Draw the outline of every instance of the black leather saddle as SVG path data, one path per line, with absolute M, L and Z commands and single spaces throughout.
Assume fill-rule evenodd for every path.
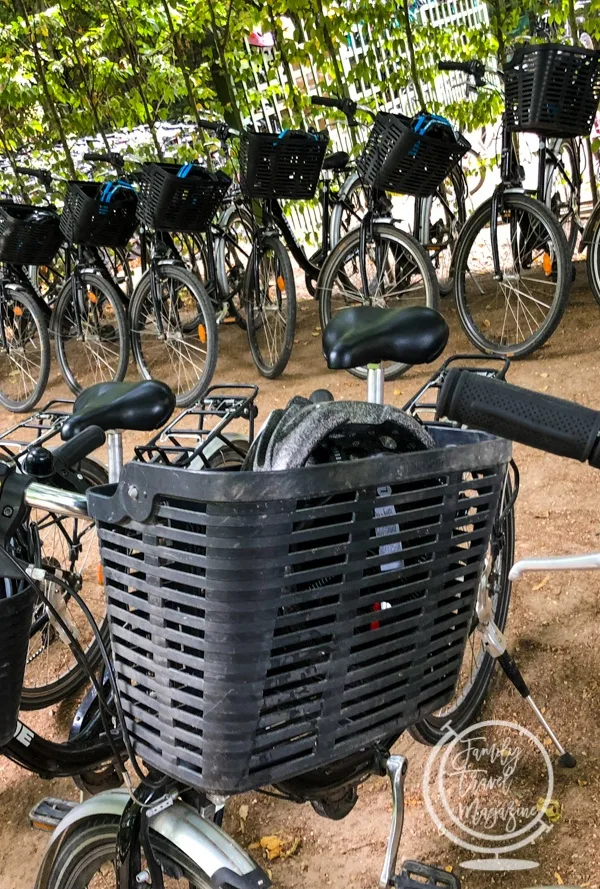
M 154 380 L 138 382 L 108 382 L 96 384 L 84 390 L 76 399 L 73 410 L 73 415 L 62 425 L 61 434 L 63 440 L 68 440 L 88 427 L 97 426 L 105 431 L 119 429 L 123 430 L 152 431 L 165 424 L 175 409 L 175 395 L 165 383 Z
M 430 363 L 440 356 L 447 343 L 449 335 L 448 325 L 440 313 L 427 307 L 411 307 L 395 309 L 360 306 L 339 311 L 330 321 L 323 332 L 323 350 L 329 369 L 347 369 L 388 360 L 413 365 Z
M 322 169 L 326 170 L 343 171 L 347 166 L 351 157 L 346 151 L 337 151 L 325 157 L 323 164 Z

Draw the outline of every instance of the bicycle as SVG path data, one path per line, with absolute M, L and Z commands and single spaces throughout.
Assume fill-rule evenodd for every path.
M 292 800 L 313 800 L 318 813 L 331 817 L 343 817 L 355 803 L 357 785 L 370 774 L 388 774 L 392 787 L 393 819 L 381 879 L 381 886 L 393 885 L 402 829 L 403 787 L 407 764 L 403 756 L 389 756 L 387 744 L 395 733 L 384 728 L 378 729 L 386 739 L 381 745 L 372 745 L 369 750 L 352 753 L 352 737 L 339 751 L 348 753 L 335 767 L 317 768 L 314 755 L 310 753 L 312 769 L 302 780 L 296 777 L 286 780 L 287 765 L 279 757 L 278 745 L 298 741 L 298 723 L 291 732 L 281 732 L 282 722 L 279 716 L 276 721 L 269 720 L 265 729 L 268 742 L 261 754 L 261 764 L 252 776 L 247 773 L 247 764 L 240 768 L 239 758 L 230 753 L 220 769 L 215 759 L 215 768 L 206 779 L 211 785 L 208 797 L 198 770 L 198 762 L 192 745 L 185 748 L 185 770 L 187 781 L 180 778 L 177 756 L 162 758 L 166 737 L 162 737 L 157 747 L 156 734 L 147 731 L 141 720 L 131 719 L 127 723 L 134 736 L 132 755 L 143 750 L 143 756 L 152 770 L 137 790 L 102 793 L 68 812 L 58 810 L 55 820 L 59 822 L 41 868 L 37 883 L 38 889 L 57 889 L 66 885 L 89 886 L 99 873 L 112 874 L 117 886 L 128 887 L 135 878 L 139 882 L 149 879 L 158 886 L 163 874 L 173 880 L 186 880 L 195 886 L 216 885 L 226 878 L 229 884 L 252 887 L 269 886 L 268 878 L 242 850 L 238 849 L 215 822 L 215 806 L 222 807 L 222 796 L 215 798 L 215 793 L 236 791 L 264 783 L 266 769 L 271 769 L 272 782 Z M 112 494 L 100 491 L 90 497 L 90 504 L 101 524 L 101 534 L 105 548 L 103 558 L 106 569 L 110 574 L 108 595 L 112 606 L 114 653 L 124 705 L 130 710 L 137 700 L 142 707 L 154 698 L 147 688 L 148 683 L 153 684 L 157 668 L 144 669 L 145 680 L 140 684 L 136 677 L 136 655 L 142 638 L 146 639 L 139 652 L 146 649 L 145 664 L 152 663 L 148 658 L 152 638 L 146 634 L 143 613 L 138 613 L 133 602 L 139 589 L 121 556 L 116 562 L 110 543 L 120 547 L 119 538 L 124 532 L 129 541 L 128 547 L 135 550 L 136 544 L 129 521 L 122 512 L 125 503 L 125 515 L 131 510 L 139 518 L 145 515 L 145 528 L 149 529 L 155 521 L 147 487 L 150 466 L 136 463 L 127 466 L 119 482 L 125 498 L 116 513 L 110 502 Z M 369 592 L 357 616 L 361 629 L 361 650 L 365 647 L 371 666 L 378 647 L 384 646 L 389 661 L 391 645 L 397 656 L 398 643 L 392 631 L 395 620 L 394 609 L 402 607 L 394 589 L 396 571 L 408 571 L 412 579 L 409 588 L 414 592 L 423 578 L 417 551 L 411 552 L 422 537 L 409 542 L 416 532 L 403 532 L 405 544 L 400 551 L 394 542 L 398 533 L 389 504 L 403 502 L 406 507 L 412 496 L 419 503 L 423 500 L 406 474 L 402 476 L 406 484 L 399 485 L 395 467 L 391 490 L 381 485 L 388 477 L 386 467 L 402 458 L 387 455 L 384 460 L 366 460 L 360 468 L 362 489 L 374 485 L 373 500 L 363 500 L 364 520 L 375 522 L 384 532 L 376 534 L 381 544 L 375 550 L 376 565 L 367 570 Z M 380 325 L 388 330 L 388 337 L 375 343 L 369 323 L 342 324 L 340 314 L 324 334 L 324 346 L 329 365 L 346 367 L 367 352 L 371 361 L 370 375 L 381 382 L 383 371 L 372 366 L 393 352 L 394 360 L 403 363 L 410 359 L 422 363 L 435 360 L 444 347 L 448 336 L 447 327 L 439 315 L 424 308 L 400 311 L 359 309 L 355 313 L 378 311 L 386 321 Z M 443 425 L 439 434 L 463 447 L 450 449 L 459 461 L 458 454 L 463 455 L 464 462 L 454 462 L 465 503 L 460 498 L 454 520 L 457 524 L 456 548 L 450 541 L 451 561 L 464 555 L 463 544 L 465 517 L 468 513 L 470 528 L 474 509 L 481 519 L 480 527 L 486 526 L 491 532 L 493 516 L 512 508 L 512 502 L 505 502 L 501 512 L 497 513 L 506 477 L 506 463 L 510 453 L 505 443 L 487 439 L 480 433 L 471 433 L 453 426 Z M 288 629 L 283 645 L 294 643 L 298 620 L 306 622 L 306 615 L 301 607 L 302 595 L 312 591 L 319 601 L 311 612 L 315 620 L 330 613 L 326 601 L 320 602 L 324 594 L 320 584 L 303 590 L 303 573 L 315 573 L 314 558 L 309 558 L 312 536 L 330 533 L 336 535 L 341 546 L 336 515 L 345 516 L 351 502 L 346 476 L 345 495 L 332 497 L 331 482 L 324 484 L 327 472 L 330 479 L 333 466 L 328 465 L 301 471 L 306 479 L 306 472 L 314 474 L 314 484 L 302 482 L 304 518 L 297 529 L 304 543 L 298 542 L 293 549 L 303 566 L 300 577 L 294 579 L 294 603 L 291 608 L 283 608 L 278 618 Z M 194 494 L 187 481 L 166 492 L 163 486 L 165 467 L 160 467 L 161 458 L 151 463 L 154 468 L 152 475 L 163 490 L 160 508 L 173 518 L 174 526 L 165 525 L 162 534 L 167 533 L 175 546 L 169 558 L 170 569 L 181 572 L 181 565 L 175 566 L 178 551 L 177 542 L 183 543 L 183 534 L 190 554 L 194 553 L 194 523 L 190 511 L 194 503 Z M 481 566 L 462 557 L 457 584 L 462 585 L 462 595 L 488 597 L 488 570 L 481 571 L 486 548 L 485 537 L 475 539 L 469 531 L 473 547 L 481 546 Z M 265 520 L 271 518 L 263 513 L 258 517 L 264 532 L 256 538 L 248 532 L 253 512 L 252 497 L 264 498 L 265 486 L 271 484 L 272 475 L 244 474 L 249 483 L 248 499 L 240 497 L 241 488 L 237 487 L 237 505 L 246 541 L 264 539 Z M 187 661 L 186 682 L 195 684 L 207 674 L 196 675 L 192 663 L 198 635 L 197 616 L 193 608 L 185 612 L 187 629 L 183 646 L 171 645 L 169 649 L 170 664 L 161 669 L 172 669 L 174 659 Z M 416 862 L 404 862 L 400 878 L 407 879 L 409 874 L 426 878 L 433 884 L 455 889 L 460 886 L 457 877 L 439 869 Z M 452 597 L 454 640 L 469 630 L 471 610 L 465 598 L 464 607 L 458 607 L 458 589 Z M 236 486 L 236 474 L 207 474 L 203 476 L 204 498 L 212 499 L 228 478 Z M 429 708 L 446 695 L 453 695 L 454 674 L 444 693 L 439 686 L 434 693 L 432 675 L 428 672 Z M 428 454 L 426 448 L 422 452 L 408 455 L 414 469 L 427 477 Z M 252 641 L 253 666 L 262 671 L 263 650 L 271 652 L 270 638 L 258 649 Z M 129 618 L 122 623 L 119 590 L 125 573 L 129 578 L 123 590 L 130 603 L 128 609 Z M 177 508 L 171 498 L 183 494 L 187 512 L 186 527 L 179 527 Z M 170 593 L 185 596 L 188 580 L 193 577 L 197 595 L 198 574 L 189 571 L 181 576 L 179 592 L 173 587 Z M 176 442 L 172 440 L 169 445 L 170 454 L 167 458 L 169 478 L 174 479 L 177 465 Z M 260 620 L 247 620 L 246 634 L 265 634 Z M 174 692 L 179 700 L 193 706 L 185 686 L 177 682 Z M 204 610 L 202 638 L 208 642 L 210 637 L 210 610 Z M 186 732 L 195 716 L 188 708 L 185 721 L 175 727 L 177 732 Z M 379 710 L 384 677 L 375 671 L 379 692 L 372 704 Z M 102 415 L 92 407 L 83 425 L 95 423 Z M 304 753 L 303 745 L 295 743 L 295 773 Z M 293 686 L 294 713 L 298 712 L 300 693 L 297 681 Z M 367 699 L 364 694 L 353 706 L 364 714 Z M 168 619 L 168 630 L 182 634 L 181 616 L 174 627 Z M 244 662 L 245 690 L 248 686 L 250 661 Z M 254 703 L 244 691 L 247 718 Z M 317 559 L 320 573 L 331 572 L 332 568 Z M 278 500 L 276 528 L 281 526 L 282 506 Z M 239 712 L 235 707 L 222 709 L 224 717 Z M 304 646 L 314 639 L 315 629 L 311 628 L 304 642 Z M 436 485 L 440 485 L 440 464 L 436 463 Z M 223 588 L 218 598 L 221 606 L 227 593 Z M 155 457 L 160 458 L 160 442 L 156 442 Z M 219 633 L 227 633 L 226 625 L 221 620 Z M 201 582 L 210 583 L 210 568 Z M 282 699 L 284 688 L 278 684 L 278 698 Z M 413 331 L 418 327 L 422 334 L 417 341 Z M 205 685 L 205 695 L 212 701 L 210 688 Z M 321 394 L 316 400 L 321 402 L 331 400 Z M 249 579 L 248 567 L 246 563 L 242 574 Z M 225 645 L 231 663 L 232 647 Z M 326 552 L 328 537 L 320 543 Z M 372 411 L 378 404 L 373 402 L 366 406 Z M 214 688 L 217 701 L 222 690 Z M 223 503 L 231 502 L 223 491 Z M 79 436 L 90 432 L 80 427 Z M 468 464 L 469 468 L 463 479 L 463 467 Z M 140 561 L 133 569 L 139 575 Z M 202 756 L 208 756 L 207 741 Z M 383 595 L 386 599 L 385 609 L 380 601 Z M 233 684 L 229 696 L 237 694 Z M 326 410 L 328 405 L 319 405 L 319 411 Z M 219 525 L 224 529 L 222 510 Z M 185 820 L 186 831 L 178 829 Z M 371 393 L 378 387 L 371 381 Z M 296 498 L 296 488 L 288 490 Z M 402 567 L 397 561 L 402 551 Z M 456 626 L 459 621 L 462 627 L 460 634 Z M 38 486 L 37 497 L 44 496 Z M 452 660 L 459 652 L 453 648 Z M 181 610 L 172 611 L 174 619 Z M 158 612 L 166 606 L 157 604 Z M 204 549 L 208 561 L 212 556 Z M 263 585 L 265 575 L 259 571 Z M 165 771 L 172 776 L 168 779 L 164 777 Z M 163 584 L 164 596 L 169 594 Z M 475 488 L 475 500 L 470 500 Z M 240 741 L 240 731 L 234 735 Z M 311 740 L 309 750 L 315 749 Z M 365 546 L 373 548 L 365 539 Z M 256 549 L 254 558 L 260 558 Z M 319 512 L 317 501 L 324 513 Z M 217 800 L 212 805 L 211 796 Z M 311 718 L 307 711 L 305 719 Z
M 49 263 L 56 253 L 62 240 L 58 217 L 53 207 L 38 208 L 3 200 L 0 204 L 0 234 L 2 241 L 0 252 L 0 403 L 13 412 L 22 412 L 32 409 L 42 396 L 49 378 L 51 359 L 48 326 L 49 311 L 25 272 L 28 266 Z
M 30 266 L 28 270 L 29 279 L 51 309 L 54 305 L 67 277 L 71 274 L 73 264 L 76 259 L 76 251 L 62 244 L 51 263 L 39 266 Z M 132 281 L 126 251 L 121 248 L 97 247 L 90 245 L 83 245 L 87 262 L 104 273 L 111 284 L 116 285 L 127 300 L 131 295 Z M 46 199 L 51 202 L 57 197 L 62 202 L 64 195 L 57 192 L 52 184 L 56 182 L 67 185 L 69 181 L 44 169 L 22 166 L 18 166 L 14 170 L 21 175 L 29 177 L 41 183 Z M 97 159 L 116 167 L 119 176 L 118 163 L 120 155 L 113 153 L 109 155 L 97 155 L 93 153 L 85 153 L 82 159 L 92 161 Z
M 221 172 L 213 173 L 195 164 L 148 163 L 142 166 L 137 215 L 144 228 L 142 253 L 148 248 L 150 258 L 148 267 L 135 287 L 130 306 L 130 333 L 133 353 L 140 377 L 149 380 L 156 376 L 168 383 L 175 393 L 178 406 L 186 407 L 198 400 L 210 384 L 218 358 L 218 332 L 214 307 L 201 281 L 187 266 L 175 246 L 171 232 L 198 234 L 209 227 L 230 185 L 230 179 Z
M 337 313 L 353 305 L 398 307 L 423 304 L 435 310 L 439 305 L 439 286 L 430 256 L 419 241 L 393 224 L 387 192 L 413 195 L 426 204 L 468 148 L 468 143 L 444 126 L 444 136 L 450 136 L 448 142 L 425 135 L 418 137 L 413 130 L 409 119 L 399 115 L 379 113 L 376 117 L 369 139 L 358 161 L 358 169 L 367 198 L 367 212 L 361 217 L 359 227 L 351 230 L 332 251 L 322 267 L 318 283 L 318 294 L 321 323 L 323 329 Z M 384 368 L 385 379 L 394 379 L 407 371 L 409 365 L 388 362 Z M 365 379 L 368 374 L 367 366 L 357 366 L 348 370 L 355 375 Z
M 457 165 L 431 196 L 415 197 L 411 206 L 409 198 L 405 196 L 406 206 L 400 214 L 384 190 L 378 193 L 379 212 L 384 216 L 389 216 L 397 227 L 403 227 L 425 247 L 432 260 L 442 297 L 452 291 L 452 283 L 449 277 L 449 269 L 452 252 L 458 233 L 466 220 L 466 199 L 468 192 L 467 180 L 461 166 Z M 334 248 L 344 235 L 358 227 L 367 210 L 367 193 L 359 172 L 355 170 L 349 173 L 336 196 L 331 216 L 330 231 L 330 245 Z M 374 121 L 377 115 L 368 108 L 357 104 L 354 100 L 329 97 L 311 97 L 312 104 L 336 108 L 346 115 L 350 127 L 358 126 L 355 117 L 357 111 L 364 113 Z
M 518 163 L 512 138 L 512 129 L 537 129 L 550 133 L 561 130 L 561 123 L 537 124 L 534 120 L 520 121 L 518 106 L 509 99 L 503 116 L 501 180 L 492 197 L 477 209 L 462 229 L 455 247 L 452 263 L 455 296 L 460 322 L 469 340 L 482 351 L 519 358 L 530 354 L 542 346 L 556 329 L 565 311 L 572 280 L 571 255 L 563 229 L 544 203 L 527 195 L 522 187 L 522 171 Z M 443 69 L 464 72 L 482 85 L 485 69 L 482 62 L 442 62 Z M 540 142 L 539 188 L 543 197 L 546 180 L 545 141 Z M 505 74 L 517 68 L 522 57 L 522 53 L 513 56 L 512 67 L 505 66 Z M 528 47 L 526 51 L 537 51 L 540 47 Z M 522 109 L 524 116 L 530 110 Z
M 296 285 L 288 251 L 305 274 L 307 283 L 312 286 L 319 276 L 319 265 L 329 250 L 330 170 L 342 169 L 349 157 L 344 153 L 333 155 L 328 164 L 324 157 L 328 136 L 290 131 L 279 134 L 240 132 L 231 128 L 227 124 L 203 120 L 199 122 L 203 129 L 216 133 L 226 150 L 229 138 L 242 139 L 242 194 L 223 223 L 226 233 L 220 242 L 224 251 L 230 242 L 248 244 L 250 249 L 243 250 L 245 264 L 244 295 L 247 334 L 252 358 L 260 373 L 270 379 L 280 376 L 289 361 L 293 345 L 296 321 Z M 324 171 L 323 186 L 323 219 L 321 247 L 310 259 L 298 242 L 280 203 L 281 199 L 297 200 L 314 197 L 322 167 Z M 234 222 L 239 233 L 232 237 L 227 234 Z M 219 265 L 223 270 L 225 260 L 220 258 Z M 209 262 L 212 251 L 208 249 Z

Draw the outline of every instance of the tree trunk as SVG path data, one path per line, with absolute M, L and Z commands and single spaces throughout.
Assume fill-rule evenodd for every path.
M 0 122 L 0 141 L 4 153 L 8 160 L 15 178 L 21 198 L 26 202 L 28 201 L 28 196 L 23 179 L 17 171 L 17 160 L 12 149 L 6 139 L 5 134 L 5 127 L 3 122 Z
M 410 21 L 408 0 L 403 0 L 403 5 L 405 21 L 406 35 L 406 40 L 412 79 L 422 111 L 426 110 L 426 105 L 416 62 L 412 26 Z
M 175 29 L 168 3 L 168 0 L 161 0 L 166 16 L 177 63 L 183 77 L 186 89 L 189 104 L 198 127 L 200 119 L 196 105 L 191 79 L 185 61 L 184 55 L 179 37 Z
M 141 100 L 144 110 L 145 122 L 149 129 L 158 159 L 162 161 L 164 158 L 160 144 L 157 136 L 154 118 L 150 111 L 150 107 L 145 93 L 143 87 L 135 52 L 136 48 L 134 43 L 125 25 L 123 18 L 115 4 L 114 0 L 108 0 L 115 24 L 119 32 L 131 66 L 134 83 Z
M 229 125 L 236 129 L 243 129 L 243 123 L 232 78 L 229 69 L 225 53 L 225 46 L 219 38 L 219 31 L 212 3 L 208 2 L 208 6 L 211 19 L 211 30 L 209 38 L 218 53 L 218 63 L 214 62 L 211 68 L 212 77 L 215 90 L 224 110 L 224 118 Z
M 111 152 L 111 147 L 106 136 L 105 129 L 99 117 L 98 108 L 93 96 L 93 92 L 91 88 L 80 56 L 77 48 L 76 39 L 72 29 L 69 23 L 61 0 L 59 0 L 59 7 L 61 14 L 71 45 L 75 62 L 81 76 L 90 110 L 96 126 L 104 144 L 107 152 Z
M 35 29 L 29 17 L 24 0 L 20 0 L 21 7 L 25 23 L 30 37 L 36 71 L 45 101 L 46 109 L 55 124 L 58 135 L 64 151 L 68 171 L 71 178 L 76 178 L 76 172 L 66 135 L 62 122 L 48 83 L 36 36 Z

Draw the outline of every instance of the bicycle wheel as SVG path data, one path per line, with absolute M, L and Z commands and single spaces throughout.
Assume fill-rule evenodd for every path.
M 246 272 L 252 248 L 253 235 L 252 230 L 252 221 L 248 213 L 236 206 L 231 206 L 223 215 L 219 223 L 221 233 L 215 242 L 215 254 L 217 281 L 220 293 L 229 295 L 229 315 L 244 331 L 247 324 L 244 311 L 244 287 Z
M 486 652 L 477 629 L 478 621 L 475 613 L 470 627 L 468 640 L 454 697 L 447 706 L 410 727 L 409 731 L 413 738 L 423 744 L 434 746 L 448 733 L 448 723 L 454 731 L 459 733 L 473 723 L 486 697 L 495 667 L 495 659 Z M 509 579 L 509 572 L 514 560 L 515 530 L 514 506 L 509 509 L 493 532 L 488 557 L 488 591 L 492 604 L 492 620 L 502 632 L 506 625 L 511 595 L 511 583 Z M 499 511 L 501 517 L 505 505 L 511 502 L 512 488 L 507 478 L 507 482 Z
M 129 342 L 126 317 L 120 292 L 101 273 L 91 272 L 77 272 L 67 280 L 57 303 L 52 324 L 58 361 L 62 375 L 72 392 L 76 394 L 95 383 L 124 380 L 129 354 Z M 73 285 L 75 279 L 75 295 Z
M 549 152 L 546 173 L 546 186 L 544 202 L 557 219 L 564 232 L 571 254 L 575 248 L 580 230 L 580 212 L 581 178 L 579 153 L 577 145 L 574 140 L 567 140 L 562 142 L 558 150 Z
M 5 283 L 0 300 L 0 404 L 12 412 L 23 412 L 31 410 L 42 396 L 48 381 L 50 369 L 50 344 L 47 324 L 41 309 L 29 293 L 17 285 Z
M 273 236 L 265 236 L 258 247 L 253 248 L 246 274 L 245 291 L 245 301 L 247 317 L 247 334 L 253 360 L 261 374 L 270 379 L 280 376 L 288 362 L 292 351 L 296 322 L 296 296 L 294 275 L 287 251 L 279 239 Z
M 502 279 L 495 281 L 491 239 L 491 200 L 482 204 L 465 225 L 456 246 L 454 268 L 454 288 L 460 322 L 469 340 L 482 351 L 518 358 L 528 355 L 542 346 L 555 330 L 565 311 L 571 284 L 572 264 L 564 233 L 555 218 L 541 202 L 520 193 L 507 193 L 502 199 L 498 222 L 498 246 Z
M 39 548 L 36 554 L 42 567 L 51 570 L 59 567 L 64 573 L 67 583 L 81 593 L 95 618 L 104 639 L 108 642 L 108 628 L 106 620 L 106 605 L 101 575 L 97 537 L 94 521 L 61 516 L 39 510 L 31 510 L 26 531 L 31 535 L 33 525 Z M 87 682 L 88 678 L 77 662 L 60 627 L 43 603 L 38 603 L 34 611 L 21 704 L 23 710 L 41 709 L 52 705 L 70 696 Z M 59 586 L 46 583 L 45 592 L 77 638 L 92 667 L 96 667 L 100 660 L 100 652 L 86 618 L 79 608 Z M 76 469 L 90 487 L 106 484 L 109 477 L 104 467 L 93 459 L 85 458 Z
M 205 283 L 208 276 L 208 264 L 206 252 L 206 246 L 201 234 L 183 233 L 171 233 L 170 237 L 176 251 L 173 258 L 181 260 L 186 267 L 190 270 L 199 278 L 201 282 Z
M 330 254 L 321 271 L 318 290 L 321 325 L 324 329 L 330 319 L 339 311 L 352 306 L 363 305 L 396 308 L 418 305 L 439 309 L 439 288 L 431 260 L 424 248 L 411 236 L 387 223 L 375 223 L 367 244 L 366 270 L 369 292 L 364 294 L 360 265 L 360 229 L 355 229 L 345 236 Z M 384 362 L 385 379 L 394 379 L 408 370 L 409 365 L 393 362 Z M 365 380 L 367 373 L 367 367 L 359 367 L 349 372 Z
M 475 195 L 482 187 L 485 181 L 486 173 L 486 169 L 481 157 L 477 151 L 470 149 L 465 156 L 463 163 L 463 168 L 467 183 L 468 193 L 471 196 Z
M 132 270 L 130 266 L 129 255 L 126 250 L 119 248 L 99 248 L 99 253 L 103 261 L 110 276 L 111 282 L 117 286 L 125 298 L 127 304 L 132 296 L 134 287 Z
M 44 883 L 44 889 L 97 889 L 104 886 L 115 886 L 117 882 L 116 857 L 117 838 L 119 833 L 119 817 L 98 815 L 79 822 L 65 841 Z M 150 825 L 150 842 L 165 879 L 165 885 L 170 889 L 208 889 L 211 885 L 209 877 L 175 845 L 163 837 L 155 834 Z M 146 866 L 142 854 L 142 870 Z
M 63 245 L 59 249 L 51 263 L 45 266 L 30 266 L 27 272 L 34 287 L 40 294 L 47 305 L 53 307 L 57 300 L 65 281 L 70 263 L 70 247 Z
M 460 168 L 455 168 L 432 197 L 424 201 L 424 207 L 428 217 L 425 221 L 423 243 L 431 257 L 442 295 L 449 295 L 452 291 L 452 255 L 460 232 L 466 221 L 466 207 L 465 203 L 466 183 Z
M 187 407 L 199 399 L 211 383 L 218 356 L 218 334 L 214 310 L 205 289 L 194 274 L 182 266 L 166 262 L 158 264 L 143 276 L 135 291 L 130 311 L 132 349 L 138 370 L 143 379 L 155 378 L 166 382 L 175 393 L 177 406 Z
M 593 296 L 596 301 L 600 306 L 600 223 L 594 230 L 591 241 L 587 249 L 586 263 L 588 280 Z
M 330 225 L 330 242 L 332 250 L 340 242 L 342 238 L 352 230 L 358 228 L 367 210 L 367 193 L 364 188 L 358 172 L 353 172 L 347 178 L 341 188 L 331 214 Z

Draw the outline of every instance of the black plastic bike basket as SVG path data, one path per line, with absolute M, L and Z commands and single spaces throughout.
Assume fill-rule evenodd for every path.
M 118 189 L 108 203 L 102 202 L 100 197 L 104 184 L 95 182 L 70 181 L 60 222 L 65 239 L 70 243 L 102 247 L 124 247 L 133 235 L 136 225 L 136 212 L 137 196 L 134 191 L 127 189 Z
M 30 205 L 18 204 L 7 201 L 0 203 L 0 261 L 22 265 L 45 265 L 51 262 L 59 249 L 62 239 L 59 223 L 59 218 L 53 207 L 38 207 Z
M 313 133 L 289 130 L 282 133 L 260 133 L 248 130 L 242 134 L 240 145 L 240 162 L 241 186 L 245 195 L 250 198 L 299 199 L 310 199 L 315 194 L 329 138 L 327 133 Z
M 519 46 L 512 58 L 504 67 L 506 99 L 506 117 L 509 128 L 514 131 L 528 131 L 551 137 L 589 136 L 597 110 L 600 98 L 600 53 L 594 50 L 557 44 Z
M 302 774 L 399 732 L 452 699 L 470 630 L 478 585 L 510 453 L 510 443 L 479 433 L 446 430 L 445 444 L 430 451 L 270 473 L 194 471 L 134 462 L 125 467 L 118 485 L 90 490 L 87 501 L 98 526 L 114 661 L 126 720 L 137 754 L 148 764 L 194 788 L 229 794 L 255 788 Z
M 221 171 L 211 172 L 195 163 L 184 178 L 177 175 L 182 168 L 180 164 L 172 163 L 149 163 L 144 165 L 140 186 L 137 215 L 141 222 L 152 229 L 173 232 L 200 232 L 206 230 L 213 220 L 231 184 L 231 179 Z
M 13 736 L 16 729 L 26 665 L 35 596 L 34 590 L 29 589 L 9 598 L 0 599 L 0 748 L 7 744 Z
M 403 115 L 379 112 L 375 120 L 367 143 L 356 163 L 363 183 L 386 191 L 423 197 L 434 194 L 445 178 L 470 148 L 470 144 L 461 134 L 448 132 L 448 140 L 415 133 L 410 126 L 410 118 Z

